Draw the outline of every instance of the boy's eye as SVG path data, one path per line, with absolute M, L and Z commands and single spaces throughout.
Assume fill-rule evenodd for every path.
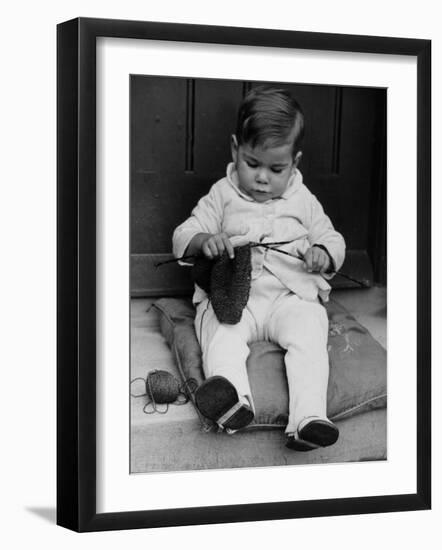
M 247 165 L 252 168 L 256 168 L 258 165 L 259 164 L 250 161 L 246 161 Z
M 277 174 L 282 172 L 284 170 L 281 168 L 272 168 L 272 170 L 271 168 L 272 172 L 277 173 Z

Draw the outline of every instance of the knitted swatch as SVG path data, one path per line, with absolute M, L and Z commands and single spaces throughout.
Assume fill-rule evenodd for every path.
M 231 260 L 225 250 L 217 260 L 209 260 L 205 258 L 198 258 L 192 270 L 193 281 L 209 295 L 215 313 L 220 323 L 236 324 L 241 320 L 242 312 L 248 301 L 251 281 L 251 248 L 250 244 L 235 248 L 235 257 Z

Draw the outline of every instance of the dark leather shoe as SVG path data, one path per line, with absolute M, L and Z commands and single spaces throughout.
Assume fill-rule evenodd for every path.
M 235 431 L 245 427 L 253 421 L 254 414 L 250 406 L 240 403 L 237 391 L 231 382 L 223 376 L 213 376 L 204 381 L 198 388 L 195 393 L 195 399 L 196 405 L 201 414 L 224 428 Z
M 308 451 L 316 449 L 320 447 L 324 447 L 332 445 L 336 442 L 339 436 L 339 430 L 334 424 L 328 421 L 320 419 L 309 421 L 298 433 L 288 436 L 286 442 L 286 446 L 292 450 L 301 451 Z

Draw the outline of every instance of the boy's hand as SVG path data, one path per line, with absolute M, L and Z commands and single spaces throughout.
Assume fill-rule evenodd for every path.
M 306 268 L 308 272 L 320 272 L 322 273 L 328 271 L 331 266 L 330 258 L 326 252 L 322 249 L 317 246 L 313 246 L 308 249 L 304 255 L 304 261 Z
M 232 260 L 234 257 L 234 249 L 226 233 L 222 233 L 211 235 L 206 237 L 201 244 L 201 250 L 208 259 L 212 259 L 221 256 L 225 249 Z

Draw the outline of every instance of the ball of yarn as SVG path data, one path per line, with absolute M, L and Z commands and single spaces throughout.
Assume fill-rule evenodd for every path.
M 176 400 L 180 392 L 180 385 L 178 380 L 173 375 L 166 371 L 162 370 L 155 370 L 150 372 L 147 374 L 146 385 L 146 391 L 148 396 L 153 402 L 161 404 L 172 403 Z

